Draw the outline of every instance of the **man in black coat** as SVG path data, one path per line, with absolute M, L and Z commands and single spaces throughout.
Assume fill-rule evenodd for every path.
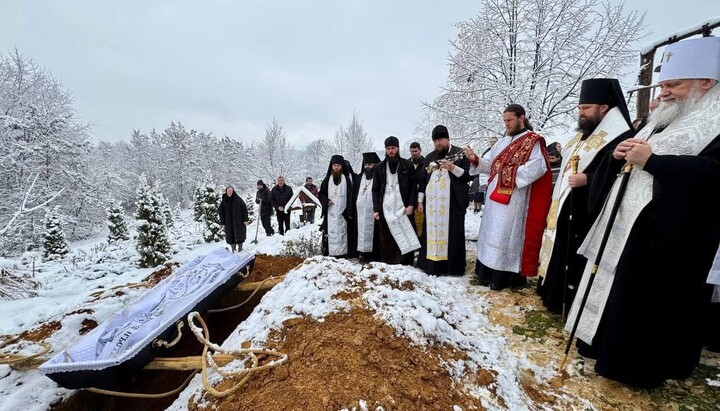
M 421 171 L 425 166 L 425 158 L 422 154 L 422 150 L 420 144 L 417 142 L 412 142 L 409 147 L 410 159 L 416 171 L 416 182 L 419 186 L 421 177 Z M 424 221 L 424 214 L 416 209 L 414 212 L 414 224 L 418 238 L 420 238 L 422 234 L 422 229 Z
M 274 235 L 274 230 L 271 223 L 271 216 L 273 212 L 273 208 L 270 197 L 270 190 L 261 179 L 257 183 L 256 204 L 260 204 L 260 217 L 262 224 L 267 236 Z
M 386 158 L 375 167 L 372 190 L 374 218 L 379 221 L 382 261 L 386 263 L 412 265 L 415 251 L 421 247 L 414 226 L 414 206 L 417 202 L 417 194 L 416 171 L 412 161 L 399 157 L 399 140 L 395 137 L 390 135 L 385 141 Z
M 277 179 L 277 183 L 272 189 L 270 195 L 272 206 L 276 211 L 276 215 L 279 227 L 279 232 L 282 236 L 286 231 L 290 229 L 290 214 L 291 210 L 284 210 L 286 204 L 292 199 L 293 191 L 291 187 L 285 184 L 285 180 L 283 176 L 279 176 Z
M 249 218 L 246 205 L 240 196 L 234 190 L 232 186 L 228 186 L 225 193 L 222 198 L 218 211 L 220 224 L 224 226 L 226 241 L 231 247 L 233 252 L 242 250 L 242 245 L 246 238 L 246 227 L 249 223 Z

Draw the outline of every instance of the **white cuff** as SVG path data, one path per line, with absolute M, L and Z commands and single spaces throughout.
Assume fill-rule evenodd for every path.
M 418 203 L 420 203 L 424 201 L 425 195 L 425 194 L 421 192 L 419 193 L 418 194 Z
M 465 170 L 461 167 L 456 165 L 453 169 L 452 172 L 456 177 L 461 177 L 465 172 Z

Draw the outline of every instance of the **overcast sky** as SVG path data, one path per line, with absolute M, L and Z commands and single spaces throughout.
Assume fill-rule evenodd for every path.
M 457 0 L 443 2 L 435 0 L 293 1 L 129 1 L 0 1 L 0 52 L 8 52 L 15 48 L 52 72 L 74 94 L 77 113 L 81 121 L 92 123 L 94 139 L 115 141 L 129 138 L 133 129 L 145 131 L 164 129 L 171 121 L 180 121 L 188 128 L 248 141 L 261 140 L 265 125 L 275 116 L 297 149 L 318 138 L 330 139 L 337 128 L 348 123 L 355 108 L 380 149 L 384 137 L 396 134 L 404 144 L 410 140 L 421 112 L 420 101 L 432 101 L 447 78 L 446 59 L 456 32 L 455 24 L 473 17 L 480 10 L 481 1 Z M 667 0 L 674 5 L 661 8 L 656 0 L 626 0 L 626 8 L 647 11 L 648 35 L 638 46 L 720 15 L 720 0 Z

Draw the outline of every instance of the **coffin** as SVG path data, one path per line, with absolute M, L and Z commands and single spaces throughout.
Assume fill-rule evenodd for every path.
M 155 357 L 165 354 L 167 348 L 154 346 L 153 342 L 159 339 L 171 342 L 177 335 L 176 323 L 182 320 L 192 311 L 203 313 L 214 306 L 226 293 L 236 287 L 249 272 L 254 264 L 255 254 L 250 252 L 231 253 L 225 249 L 217 249 L 209 254 L 200 256 L 185 264 L 131 304 L 84 336 L 75 343 L 40 366 L 39 371 L 63 387 L 73 389 L 91 387 L 115 390 L 122 389 L 146 365 Z M 187 325 L 182 329 L 187 331 Z

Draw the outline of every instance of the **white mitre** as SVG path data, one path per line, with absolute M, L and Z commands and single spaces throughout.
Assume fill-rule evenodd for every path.
M 720 37 L 701 37 L 682 41 L 670 44 L 666 47 L 662 58 L 658 82 L 683 79 L 711 79 L 720 81 Z

